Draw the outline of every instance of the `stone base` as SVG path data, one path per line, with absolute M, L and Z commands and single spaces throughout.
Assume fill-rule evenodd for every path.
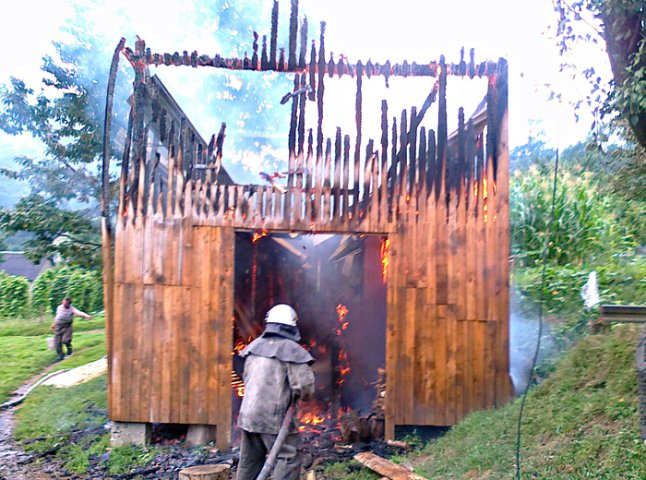
M 191 425 L 189 426 L 186 438 L 186 444 L 189 446 L 194 446 L 208 443 L 216 441 L 216 426 L 212 425 L 205 425 L 199 424 L 197 425 Z
M 134 444 L 137 445 L 146 445 L 150 443 L 151 431 L 151 424 L 147 423 L 115 422 L 113 420 L 111 430 L 111 445 L 116 447 Z

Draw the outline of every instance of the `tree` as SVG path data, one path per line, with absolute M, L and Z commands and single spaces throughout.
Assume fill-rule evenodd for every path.
M 28 183 L 32 193 L 18 202 L 15 208 L 0 210 L 0 228 L 9 233 L 27 231 L 34 235 L 24 245 L 28 256 L 35 261 L 57 254 L 67 261 L 93 267 L 100 266 L 100 239 L 97 219 L 101 186 L 99 161 L 102 150 L 102 122 L 109 62 L 102 62 L 102 51 L 111 48 L 91 35 L 83 22 L 71 22 L 66 29 L 75 40 L 69 43 L 54 42 L 58 56 L 44 56 L 42 67 L 43 76 L 41 89 L 37 92 L 20 79 L 11 78 L 9 84 L 0 86 L 0 129 L 12 135 L 29 134 L 43 142 L 44 154 L 32 157 L 24 155 L 14 158 L 20 169 L 0 169 L 0 174 Z M 116 111 L 114 122 L 117 126 L 125 123 L 127 103 L 123 100 L 117 103 L 125 108 Z M 128 81 L 127 76 L 121 76 L 122 83 Z M 121 88 L 124 96 L 130 88 Z
M 570 3 L 564 0 L 555 0 L 555 7 L 559 15 L 558 31 L 562 52 L 571 48 L 576 41 L 592 41 L 596 43 L 601 39 L 605 42 L 613 76 L 613 84 L 605 103 L 604 109 L 619 114 L 629 125 L 637 142 L 646 150 L 646 3 L 642 0 L 577 0 Z M 584 74 L 593 81 L 593 93 L 601 90 L 599 83 L 601 79 L 595 75 L 594 67 L 588 67 Z M 584 20 L 587 14 L 591 14 L 599 21 L 600 29 Z M 587 23 L 588 32 L 581 35 L 576 27 L 583 22 Z
M 13 209 L 0 210 L 0 224 L 6 232 L 11 233 L 23 231 L 31 232 L 33 237 L 25 242 L 25 253 L 30 260 L 37 262 L 44 258 L 54 259 L 57 255 L 72 263 L 88 268 L 97 268 L 100 264 L 100 253 L 101 243 L 98 225 L 87 212 L 66 210 L 58 207 L 55 199 L 48 199 L 36 194 L 32 194 L 20 200 Z

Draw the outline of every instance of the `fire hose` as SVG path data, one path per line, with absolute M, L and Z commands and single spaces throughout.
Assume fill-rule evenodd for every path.
M 289 428 L 296 411 L 298 401 L 293 401 L 289 406 L 287 410 L 276 439 L 268 455 L 264 465 L 256 480 L 266 480 L 269 476 L 275 465 L 279 453 L 289 433 Z

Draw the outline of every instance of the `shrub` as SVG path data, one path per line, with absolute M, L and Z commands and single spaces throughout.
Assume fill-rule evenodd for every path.
M 62 299 L 68 296 L 72 297 L 75 306 L 82 310 L 90 312 L 101 310 L 103 306 L 103 296 L 102 279 L 100 273 L 73 266 L 61 266 L 46 271 L 37 278 L 33 286 L 33 311 L 53 313 Z
M 543 299 L 546 313 L 558 315 L 560 322 L 551 326 L 553 333 L 564 339 L 572 339 L 587 330 L 587 322 L 598 316 L 598 309 L 584 310 L 583 301 L 580 295 L 582 287 L 587 281 L 591 271 L 597 271 L 599 292 L 601 303 L 620 304 L 642 304 L 646 295 L 646 258 L 636 255 L 631 256 L 616 256 L 604 263 L 560 266 L 556 265 L 547 266 L 544 287 L 541 291 L 541 267 L 517 268 L 513 273 L 515 283 L 525 297 L 537 303 Z
M 23 316 L 27 313 L 29 305 L 29 283 L 27 279 L 23 277 L 9 275 L 4 273 L 0 272 L 0 317 L 19 317 Z
M 619 228 L 619 217 L 612 213 L 617 210 L 613 204 L 611 197 L 600 192 L 589 173 L 561 170 L 558 180 L 554 208 L 554 222 L 552 223 L 552 175 L 546 170 L 541 171 L 536 167 L 531 167 L 521 174 L 518 170 L 512 177 L 510 193 L 510 212 L 513 252 L 522 263 L 529 266 L 536 265 L 541 259 L 547 233 L 552 224 L 552 229 L 547 258 L 550 263 L 561 265 L 572 263 L 578 264 L 595 259 L 597 255 L 610 253 L 614 250 L 623 250 L 627 247 L 634 247 L 636 241 L 631 231 Z

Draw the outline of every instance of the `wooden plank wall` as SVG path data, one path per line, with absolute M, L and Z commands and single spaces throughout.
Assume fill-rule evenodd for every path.
M 509 375 L 508 291 L 509 243 L 506 63 L 500 62 L 498 75 L 490 80 L 487 113 L 487 128 L 477 128 L 471 121 L 466 124 L 461 111 L 458 130 L 452 140 L 447 139 L 440 84 L 440 117 L 438 123 L 437 154 L 434 173 L 439 179 L 418 186 L 400 212 L 397 233 L 391 235 L 390 256 L 391 273 L 388 277 L 386 430 L 391 439 L 396 425 L 453 425 L 471 411 L 498 406 L 508 401 L 513 393 Z M 425 144 L 433 144 L 432 137 Z
M 163 218 L 159 215 L 137 217 L 129 213 L 124 220 L 117 222 L 115 249 L 115 308 L 108 325 L 110 352 L 109 402 L 111 419 L 117 421 L 217 425 L 217 444 L 222 448 L 228 447 L 230 439 L 231 409 L 231 388 L 230 384 L 233 295 L 234 230 L 222 227 L 215 228 L 194 226 L 188 217 Z
M 115 236 L 115 309 L 108 321 L 111 419 L 125 421 L 217 424 L 219 445 L 228 443 L 230 423 L 230 377 L 232 340 L 234 229 L 253 230 L 385 234 L 390 238 L 390 263 L 387 296 L 387 386 L 386 419 L 387 436 L 393 437 L 395 425 L 452 425 L 470 411 L 502 404 L 513 394 L 508 374 L 508 266 L 509 242 L 507 114 L 507 62 L 487 63 L 476 71 L 473 62 L 447 66 L 443 58 L 434 66 L 436 79 L 424 104 L 389 120 L 388 103 L 382 104 L 380 145 L 361 139 L 362 63 L 355 65 L 357 84 L 356 107 L 357 137 L 353 141 L 339 129 L 327 140 L 322 129 L 325 56 L 323 30 L 317 53 L 313 46 L 308 77 L 319 115 L 317 130 L 304 128 L 305 95 L 293 96 L 287 185 L 234 185 L 223 182 L 221 173 L 223 130 L 205 147 L 189 122 L 163 114 L 170 101 L 168 92 L 138 70 L 130 139 L 122 164 L 119 211 Z M 457 133 L 448 135 L 446 89 L 448 74 L 488 77 L 487 113 L 467 120 L 460 110 Z M 438 100 L 437 132 L 421 126 L 425 112 Z M 149 135 L 161 142 L 158 152 L 147 148 Z M 294 89 L 304 87 L 306 77 L 295 74 Z M 197 176 L 193 166 L 204 163 L 209 167 Z

